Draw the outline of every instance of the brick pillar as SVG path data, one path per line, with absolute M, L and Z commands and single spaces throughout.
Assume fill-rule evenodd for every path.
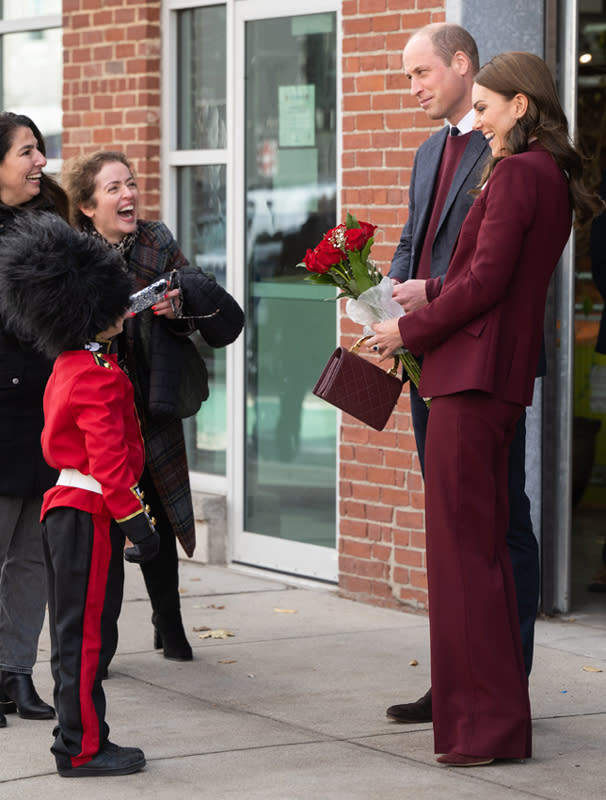
M 121 149 L 134 164 L 142 194 L 142 217 L 158 219 L 160 207 L 160 6 L 159 0 L 63 0 L 63 37 L 64 59 L 63 96 L 63 158 L 104 149 Z
M 402 70 L 402 50 L 411 33 L 426 24 L 445 20 L 444 3 L 430 0 L 343 0 L 343 104 L 342 209 L 378 226 L 371 255 L 385 275 L 407 216 L 408 187 L 415 151 L 435 128 L 410 94 L 409 83 Z M 405 386 L 393 416 L 384 431 L 377 432 L 345 415 L 340 433 L 340 497 L 339 580 L 341 592 L 351 598 L 390 607 L 402 606 L 423 609 L 427 607 L 423 484 L 410 420 L 408 390 Z M 359 326 L 342 316 L 340 330 L 342 344 L 349 346 L 359 334 Z

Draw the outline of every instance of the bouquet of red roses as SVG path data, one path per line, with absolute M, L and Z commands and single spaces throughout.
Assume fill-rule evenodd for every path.
M 348 212 L 345 222 L 328 231 L 314 250 L 308 249 L 303 260 L 298 266 L 306 268 L 310 274 L 305 278 L 313 283 L 335 285 L 339 291 L 336 299 L 349 298 L 345 311 L 353 321 L 365 325 L 368 336 L 373 334 L 370 324 L 403 315 L 403 309 L 392 297 L 392 281 L 380 272 L 369 257 L 376 226 L 358 220 Z M 419 363 L 411 353 L 404 350 L 397 355 L 410 379 L 417 388 L 421 372 Z

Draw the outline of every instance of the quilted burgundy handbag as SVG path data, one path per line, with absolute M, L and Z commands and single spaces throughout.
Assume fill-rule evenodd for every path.
M 394 365 L 388 372 L 356 354 L 366 336 L 354 344 L 350 351 L 340 346 L 334 351 L 312 391 L 317 396 L 377 430 L 383 430 L 395 406 L 402 388 L 402 382 L 397 375 L 398 360 L 394 358 Z

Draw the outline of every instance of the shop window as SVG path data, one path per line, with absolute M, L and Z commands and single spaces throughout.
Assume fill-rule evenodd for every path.
M 30 116 L 45 137 L 48 159 L 59 159 L 61 155 L 62 109 L 62 37 L 61 0 L 4 0 L 0 5 L 0 108 Z
M 176 11 L 176 65 L 177 75 L 176 108 L 176 151 L 179 155 L 179 165 L 176 170 L 177 198 L 177 238 L 188 260 L 216 278 L 225 287 L 228 279 L 226 261 L 226 107 L 226 5 L 200 5 Z M 210 378 L 210 396 L 196 416 L 184 421 L 190 470 L 220 476 L 225 475 L 226 467 L 227 414 L 226 407 L 226 350 L 208 348 L 205 358 Z

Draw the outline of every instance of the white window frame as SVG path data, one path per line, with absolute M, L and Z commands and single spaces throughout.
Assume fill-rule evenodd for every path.
M 25 17 L 7 20 L 0 20 L 0 37 L 7 34 L 20 33 L 25 33 L 33 31 L 62 28 L 62 16 L 59 12 L 58 14 Z M 58 175 L 62 166 L 62 159 L 48 159 L 46 169 L 47 174 Z
M 233 57 L 232 45 L 233 0 L 223 3 L 218 0 L 168 0 L 162 4 L 161 23 L 163 33 L 162 46 L 161 102 L 162 110 L 162 128 L 164 132 L 161 144 L 162 217 L 173 231 L 177 231 L 177 169 L 186 166 L 201 166 L 222 164 L 226 166 L 227 217 L 226 222 L 226 264 L 233 264 L 232 241 L 233 209 L 230 202 L 232 196 L 233 133 L 233 111 L 231 62 Z M 226 117 L 227 139 L 225 149 L 181 150 L 177 148 L 178 117 L 177 112 L 177 11 L 218 5 L 226 5 Z M 227 395 L 226 466 L 225 476 L 190 471 L 191 490 L 226 495 L 233 448 L 233 435 L 231 421 L 235 414 L 234 399 L 237 391 L 229 391 Z M 234 384 L 236 359 L 234 353 L 237 343 L 226 350 L 226 382 L 231 388 Z M 226 289 L 236 297 L 233 270 L 227 273 Z

